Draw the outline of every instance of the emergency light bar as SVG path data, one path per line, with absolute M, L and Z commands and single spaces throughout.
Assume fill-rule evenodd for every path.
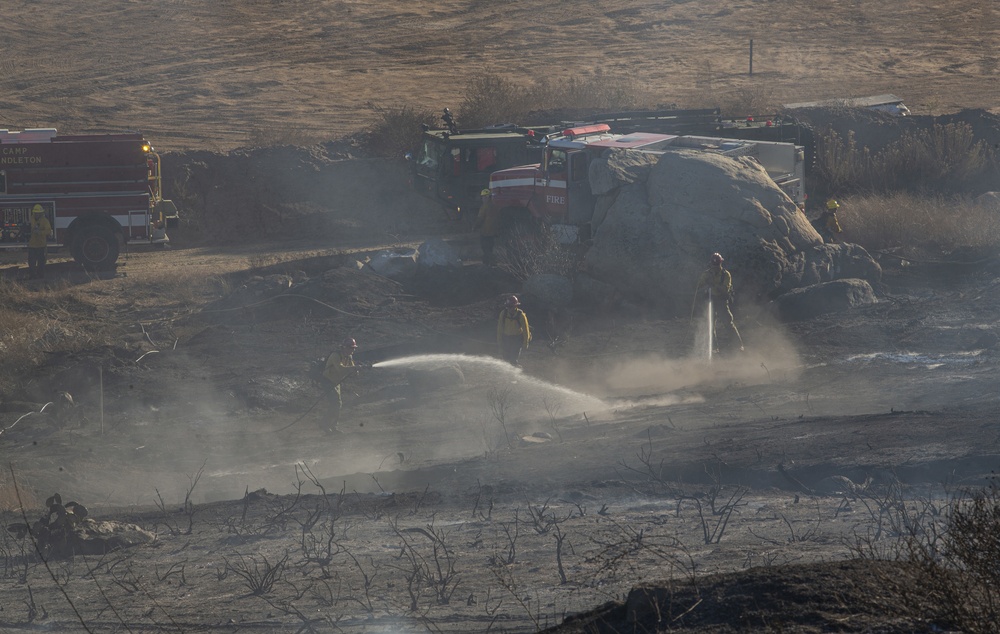
M 573 128 L 563 130 L 562 135 L 568 137 L 572 137 L 582 135 L 598 133 L 605 133 L 610 132 L 611 127 L 607 124 L 595 124 L 597 125 L 592 125 Z

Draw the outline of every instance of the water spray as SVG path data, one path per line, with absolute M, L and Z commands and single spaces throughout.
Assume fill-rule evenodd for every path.
M 524 374 L 521 369 L 494 357 L 457 354 L 424 354 L 392 359 L 373 364 L 372 368 L 426 368 L 431 369 L 455 365 L 462 365 L 485 371 L 497 378 L 506 379 L 515 384 L 556 394 L 571 399 L 590 410 L 607 409 L 607 404 L 595 397 Z
M 710 363 L 713 358 L 713 350 L 715 345 L 714 336 L 715 338 L 714 320 L 713 299 L 711 289 L 709 286 L 708 291 L 707 314 L 707 343 L 707 358 Z

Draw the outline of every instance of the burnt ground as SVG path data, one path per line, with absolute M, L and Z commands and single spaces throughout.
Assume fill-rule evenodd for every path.
M 568 624 L 569 631 L 780 631 L 919 631 L 948 625 L 902 611 L 891 565 L 854 560 L 859 552 L 891 553 L 909 522 L 925 526 L 942 521 L 952 496 L 985 483 L 997 465 L 995 288 L 999 275 L 991 259 L 960 267 L 942 253 L 884 257 L 885 279 L 874 307 L 781 325 L 745 301 L 737 313 L 749 351 L 709 362 L 693 352 L 696 326 L 624 305 L 603 310 L 578 306 L 550 320 L 527 306 L 538 333 L 520 372 L 476 355 L 489 354 L 498 299 L 517 283 L 472 261 L 457 272 L 432 274 L 403 285 L 356 269 L 363 252 L 293 242 L 252 249 L 195 247 L 133 254 L 114 277 L 86 279 L 59 268 L 95 321 L 121 322 L 115 345 L 53 356 L 4 407 L 0 446 L 10 462 L 5 491 L 16 477 L 32 518 L 52 492 L 85 504 L 95 518 L 134 522 L 158 535 L 155 544 L 41 565 L 27 541 L 4 536 L 1 594 L 3 628 L 117 631 L 406 631 L 535 631 L 602 604 L 606 608 Z M 368 368 L 347 386 L 343 433 L 330 437 L 318 429 L 325 405 L 305 368 L 348 332 L 360 341 L 359 361 L 376 362 L 427 354 L 463 355 Z M 82 421 L 37 415 L 10 424 L 40 404 L 30 393 L 44 385 L 73 393 Z M 171 272 L 218 276 L 206 291 L 182 298 L 179 284 L 139 292 Z M 132 313 L 95 299 L 131 294 Z M 473 257 L 474 241 L 456 235 L 454 245 Z M 427 232 L 449 233 L 455 226 L 428 220 Z

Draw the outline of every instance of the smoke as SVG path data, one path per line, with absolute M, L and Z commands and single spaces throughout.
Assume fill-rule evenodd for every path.
M 449 470 L 454 463 L 496 454 L 541 431 L 556 437 L 574 426 L 614 420 L 617 412 L 631 408 L 659 408 L 702 401 L 702 391 L 734 382 L 749 383 L 783 380 L 798 361 L 789 344 L 776 335 L 764 342 L 756 332 L 754 341 L 766 354 L 751 351 L 738 357 L 707 359 L 692 349 L 687 355 L 647 354 L 566 363 L 572 373 L 554 363 L 531 371 L 557 380 L 540 379 L 495 358 L 452 354 L 422 355 L 382 361 L 344 387 L 345 409 L 340 424 L 341 434 L 323 435 L 317 424 L 328 415 L 328 401 L 307 384 L 293 385 L 277 375 L 261 375 L 252 383 L 261 409 L 257 410 L 208 382 L 190 383 L 180 399 L 166 385 L 159 388 L 163 400 L 146 406 L 138 402 L 110 417 L 107 456 L 131 456 L 114 476 L 95 470 L 76 484 L 111 503 L 148 505 L 161 495 L 169 506 L 182 501 L 190 490 L 195 503 L 241 497 L 247 489 L 286 493 L 296 488 L 296 466 L 304 466 L 330 490 L 371 491 L 410 484 L 429 468 Z M 180 353 L 158 355 L 157 371 L 133 391 L 147 395 L 157 393 L 157 380 L 178 371 L 200 377 L 212 371 L 207 360 Z M 279 403 L 295 401 L 302 404 L 289 412 Z M 71 490 L 67 484 L 52 482 L 53 490 Z M 235 383 L 235 392 L 247 390 Z
M 633 405 L 652 406 L 696 402 L 701 398 L 697 392 L 712 390 L 731 384 L 750 385 L 794 381 L 801 372 L 801 359 L 793 344 L 778 327 L 758 326 L 743 334 L 746 347 L 744 352 L 726 351 L 721 354 L 712 353 L 711 321 L 703 314 L 695 322 L 694 333 L 688 333 L 690 344 L 675 354 L 668 352 L 633 353 L 623 357 L 608 356 L 604 362 L 594 358 L 587 363 L 564 361 L 557 372 L 563 380 L 591 393 L 598 394 L 614 403 L 616 408 Z

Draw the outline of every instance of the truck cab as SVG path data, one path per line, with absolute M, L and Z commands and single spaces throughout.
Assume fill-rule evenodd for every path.
M 494 172 L 490 182 L 494 202 L 510 214 L 533 218 L 546 223 L 582 226 L 590 222 L 595 200 L 590 187 L 589 176 L 590 162 L 612 148 L 628 149 L 661 150 L 677 137 L 673 135 L 638 132 L 627 134 L 612 134 L 607 124 L 595 124 L 566 129 L 548 138 L 540 163 Z
M 490 176 L 494 171 L 539 160 L 543 147 L 541 140 L 551 129 L 547 127 L 528 128 L 511 125 L 501 125 L 488 128 L 455 132 L 447 130 L 425 130 L 415 155 L 410 157 L 413 185 L 419 193 L 441 204 L 456 217 L 461 217 L 463 211 L 478 210 L 481 190 L 488 186 Z

